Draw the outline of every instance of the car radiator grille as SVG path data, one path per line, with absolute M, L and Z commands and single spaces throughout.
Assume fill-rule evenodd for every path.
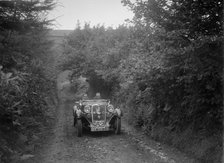
M 93 105 L 92 108 L 91 113 L 92 111 L 92 120 L 93 124 L 95 122 L 101 121 L 105 121 L 106 119 L 106 106 L 104 105 Z

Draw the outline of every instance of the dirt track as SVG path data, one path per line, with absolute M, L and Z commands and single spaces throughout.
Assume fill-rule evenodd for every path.
M 72 125 L 72 120 L 71 103 L 66 103 L 59 106 L 58 113 L 57 122 L 55 128 L 53 136 L 43 152 L 41 162 L 48 163 L 56 163 L 54 162 L 69 163 L 74 162 L 81 163 L 86 163 L 90 162 L 105 163 L 105 162 L 112 163 L 132 163 L 155 162 L 162 163 L 156 157 L 149 153 L 145 152 L 139 148 L 135 142 L 130 138 L 130 136 L 123 131 L 121 135 L 116 135 L 111 132 L 99 132 L 95 133 L 85 132 L 83 137 L 78 138 L 76 129 Z
M 193 161 L 189 159 L 180 153 L 172 149 L 151 140 L 145 136 L 136 131 L 130 126 L 123 122 L 122 127 L 122 131 L 120 135 L 116 135 L 112 132 L 84 132 L 83 138 L 77 137 L 77 131 L 73 124 L 73 120 L 72 109 L 73 103 L 62 99 L 58 107 L 53 110 L 51 114 L 52 117 L 55 118 L 55 123 L 46 131 L 45 136 L 41 138 L 43 143 L 33 158 L 25 160 L 22 162 L 31 163 L 90 163 L 94 162 L 99 163 L 193 163 Z M 61 99 L 65 98 L 66 96 L 70 96 L 72 95 L 68 92 L 69 88 L 64 88 L 66 89 L 59 90 L 59 95 L 62 95 Z M 67 74 L 62 74 L 59 78 L 61 83 L 65 83 Z M 72 100 L 68 97 L 67 99 Z M 60 86 L 60 83 L 57 84 Z M 63 78 L 64 80 L 60 80 Z
M 62 102 L 56 111 L 56 121 L 55 126 L 52 127 L 51 136 L 47 137 L 45 143 L 42 147 L 42 150 L 37 154 L 33 160 L 28 160 L 25 162 L 48 163 L 90 163 L 94 162 L 99 163 L 183 163 L 188 163 L 193 162 L 185 157 L 168 149 L 162 150 L 163 146 L 157 148 L 154 143 L 150 141 L 144 140 L 136 135 L 130 134 L 130 132 L 136 132 L 129 129 L 127 125 L 123 123 L 121 135 L 116 135 L 112 132 L 84 132 L 83 138 L 77 137 L 77 130 L 73 127 L 72 106 L 73 104 L 69 102 Z M 164 151 L 169 151 L 168 154 Z

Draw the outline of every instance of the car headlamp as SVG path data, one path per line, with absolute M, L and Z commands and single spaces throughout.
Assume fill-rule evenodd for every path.
M 108 108 L 109 113 L 110 112 L 114 112 L 114 108 L 113 105 L 109 105 Z
M 88 105 L 84 107 L 84 112 L 86 113 L 90 113 L 90 105 L 89 107 Z

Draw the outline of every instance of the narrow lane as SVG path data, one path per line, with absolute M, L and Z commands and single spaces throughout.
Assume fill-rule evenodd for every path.
M 188 159 L 184 156 L 178 154 L 165 154 L 159 149 L 154 148 L 152 143 L 146 144 L 147 140 L 142 140 L 138 139 L 136 135 L 130 134 L 130 126 L 124 125 L 122 127 L 122 131 L 120 135 L 116 135 L 112 132 L 84 132 L 83 137 L 77 137 L 77 129 L 73 125 L 73 119 L 72 108 L 74 103 L 65 101 L 68 100 L 70 102 L 74 95 L 70 91 L 70 87 L 69 83 L 66 87 L 61 88 L 62 83 L 69 80 L 67 79 L 68 73 L 67 72 L 60 74 L 57 81 L 58 85 L 58 91 L 59 99 L 61 99 L 60 105 L 52 113 L 52 117 L 56 117 L 55 123 L 47 134 L 41 149 L 32 160 L 27 160 L 27 163 L 90 163 L 94 162 L 99 163 L 193 163 L 193 161 Z M 172 150 L 167 148 L 169 152 Z
M 72 112 L 72 103 L 65 103 L 60 105 L 57 112 L 57 118 L 55 127 L 53 137 L 45 148 L 43 152 L 41 162 L 48 163 L 77 163 L 87 163 L 91 162 L 104 163 L 162 163 L 160 160 L 151 154 L 139 148 L 137 144 L 133 141 L 129 137 L 124 131 L 124 128 L 121 135 L 116 135 L 112 132 L 85 132 L 82 138 L 77 137 L 77 130 L 73 127 Z

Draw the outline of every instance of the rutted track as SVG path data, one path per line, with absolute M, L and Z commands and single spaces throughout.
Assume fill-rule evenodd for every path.
M 59 107 L 57 113 L 57 118 L 56 122 L 53 136 L 46 146 L 43 152 L 41 162 L 48 163 L 53 163 L 58 162 L 65 163 L 69 163 L 73 162 L 82 163 L 94 162 L 103 163 L 137 163 L 135 162 L 142 163 L 147 162 L 151 163 L 159 161 L 155 156 L 146 151 L 141 150 L 135 142 L 123 131 L 121 135 L 116 135 L 112 132 L 97 132 L 93 133 L 85 131 L 82 138 L 77 137 L 77 130 L 72 125 L 72 103 L 62 103 Z
M 158 151 L 153 147 L 148 146 L 143 143 L 139 142 L 137 138 L 131 134 L 128 134 L 130 129 L 125 129 L 123 125 L 122 129 L 122 133 L 120 135 L 116 135 L 112 132 L 89 132 L 85 131 L 82 137 L 77 137 L 77 129 L 73 127 L 73 121 L 72 108 L 73 104 L 69 102 L 64 102 L 58 107 L 57 114 L 56 123 L 54 127 L 52 136 L 49 140 L 45 145 L 39 157 L 35 162 L 52 163 L 90 163 L 94 162 L 101 163 L 175 163 L 186 162 L 190 163 L 189 160 L 183 160 L 183 157 L 176 158 L 175 160 L 163 155 L 162 152 Z

